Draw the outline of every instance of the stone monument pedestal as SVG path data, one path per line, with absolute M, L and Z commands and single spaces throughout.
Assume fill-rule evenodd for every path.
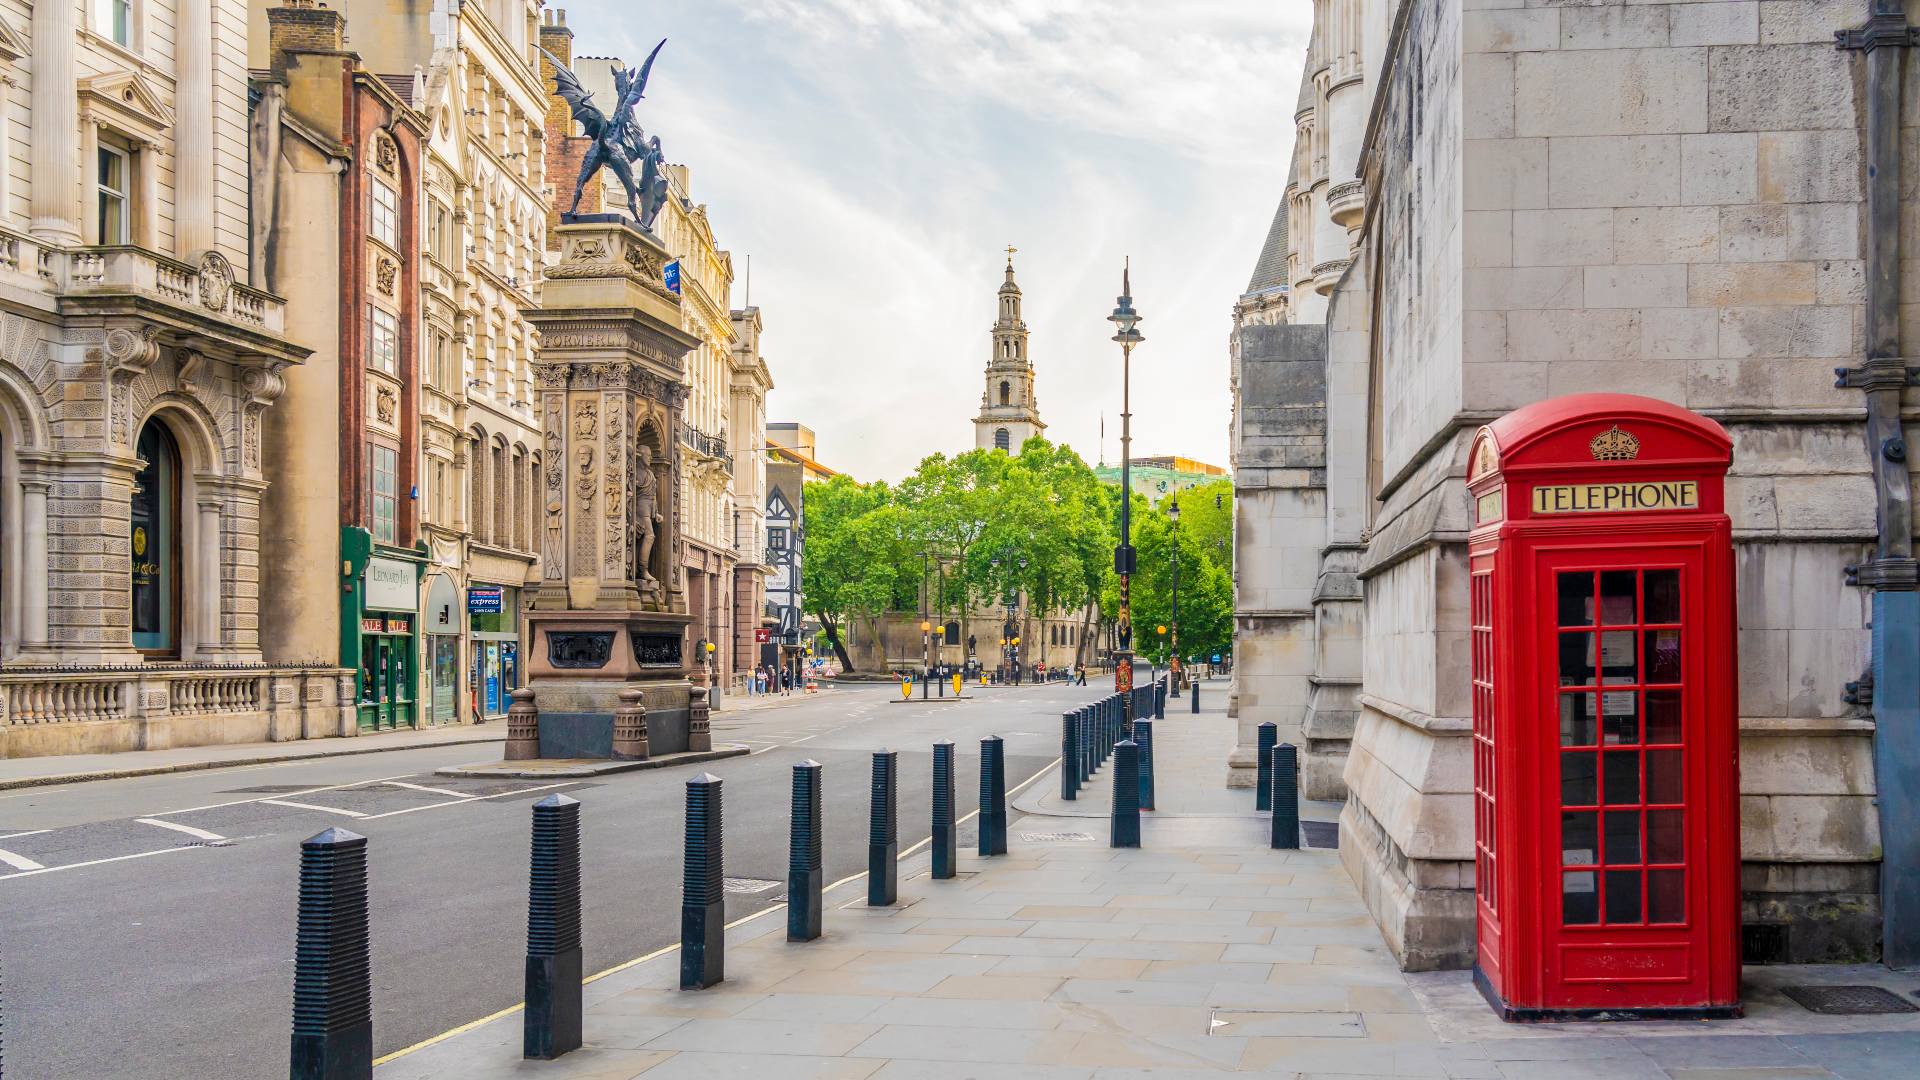
M 702 658 L 693 656 L 680 535 L 684 357 L 699 342 L 680 328 L 680 297 L 661 280 L 670 256 L 658 239 L 614 214 L 567 219 L 553 231 L 561 257 L 546 273 L 540 309 L 527 314 L 541 332 L 541 356 L 534 375 L 542 428 L 540 580 L 527 615 L 525 669 L 537 720 L 507 752 L 510 759 L 534 756 L 544 759 L 613 759 L 629 762 L 711 748 L 704 691 L 695 677 Z

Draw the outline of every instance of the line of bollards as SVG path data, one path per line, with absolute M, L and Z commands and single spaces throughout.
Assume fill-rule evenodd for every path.
M 301 844 L 290 1080 L 371 1080 L 373 1055 L 366 837 L 331 827 Z M 523 1057 L 552 1060 L 583 1046 L 583 903 L 581 883 L 581 803 L 554 793 L 534 804 L 529 869 Z M 725 980 L 725 916 L 723 780 L 704 773 L 686 781 L 679 987 L 700 990 Z M 1139 846 L 1141 800 L 1151 807 L 1151 725 L 1142 719 L 1144 745 L 1125 738 L 1125 699 L 1116 693 L 1063 716 L 1063 788 L 1070 776 L 1076 789 L 1114 756 L 1113 846 Z M 824 896 L 823 765 L 811 760 L 793 765 L 788 886 L 788 941 L 810 941 L 821 937 Z M 868 904 L 893 905 L 898 897 L 898 751 L 872 754 Z M 951 880 L 957 872 L 956 744 L 943 740 L 933 745 L 932 877 Z M 979 854 L 1006 854 L 1008 817 L 1005 742 L 997 735 L 980 740 Z M 1134 715 L 1144 717 L 1151 686 L 1135 688 Z

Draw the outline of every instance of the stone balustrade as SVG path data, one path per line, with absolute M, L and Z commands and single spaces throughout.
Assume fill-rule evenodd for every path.
M 285 304 L 282 299 L 234 280 L 235 271 L 220 261 L 201 267 L 133 246 L 73 247 L 50 246 L 24 233 L 0 228 L 0 282 L 12 277 L 13 284 L 50 289 L 56 293 L 115 292 L 128 291 L 148 295 L 190 311 L 196 316 L 224 319 L 239 327 L 280 335 L 285 334 Z
M 160 664 L 144 666 L 84 668 L 26 667 L 0 671 L 0 757 L 109 752 L 250 741 L 277 741 L 356 734 L 350 672 L 344 669 L 237 665 Z

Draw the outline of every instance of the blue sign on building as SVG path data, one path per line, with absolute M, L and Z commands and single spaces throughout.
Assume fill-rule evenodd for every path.
M 666 288 L 677 295 L 681 295 L 681 263 L 676 260 L 666 264 L 663 270 L 663 282 Z
M 490 587 L 470 587 L 467 592 L 468 611 L 473 614 L 497 614 L 503 612 L 503 588 L 498 586 Z

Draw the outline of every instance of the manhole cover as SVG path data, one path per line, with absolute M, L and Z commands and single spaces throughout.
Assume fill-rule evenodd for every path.
M 724 879 L 723 887 L 725 892 L 739 894 L 756 894 L 780 886 L 781 882 L 773 880 L 728 877 Z
M 1301 825 L 1307 846 L 1313 848 L 1337 849 L 1339 845 L 1339 827 L 1337 822 L 1303 821 Z
M 1095 839 L 1093 835 L 1081 832 L 1050 832 L 1046 833 L 1021 833 L 1020 838 L 1025 842 L 1035 843 L 1081 841 L 1091 841 Z
M 1829 1015 L 1866 1015 L 1920 1012 L 1920 1007 L 1906 1001 L 1888 990 L 1874 986 L 1849 986 L 1804 985 L 1782 987 L 1782 994 L 1811 1012 Z

